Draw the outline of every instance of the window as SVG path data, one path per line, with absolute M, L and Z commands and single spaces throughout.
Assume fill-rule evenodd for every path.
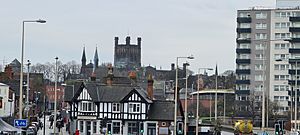
M 290 17 L 291 16 L 291 12 L 276 12 L 275 15 L 275 17 L 279 18 L 283 18 Z
M 79 122 L 80 126 L 80 132 L 83 132 L 83 121 L 81 121 Z
M 96 133 L 97 131 L 97 122 L 93 122 L 93 133 Z
M 275 24 L 275 29 L 286 29 L 290 27 L 290 23 L 288 22 L 278 22 L 276 23 Z
M 249 54 L 239 54 L 238 57 L 240 59 L 249 59 Z
M 289 69 L 289 65 L 287 64 L 275 64 L 274 67 L 275 70 L 285 70 Z
M 290 33 L 275 33 L 275 39 L 285 39 L 290 38 Z
M 274 85 L 274 91 L 288 91 L 289 90 L 289 86 L 287 85 Z
M 288 49 L 290 45 L 288 43 L 284 43 L 280 44 L 281 43 L 276 43 L 275 45 L 275 49 L 278 49 L 276 50 L 281 49 Z
M 289 79 L 289 75 L 274 75 L 274 80 L 277 81 L 288 80 Z
M 134 135 L 138 133 L 137 123 L 135 122 L 129 122 L 128 125 L 128 134 L 130 135 Z
M 79 105 L 79 110 L 82 111 L 95 111 L 95 107 L 94 103 L 90 102 L 82 101 Z
M 120 112 L 120 104 L 118 103 L 113 103 L 112 106 L 112 112 Z
M 240 12 L 238 15 L 238 17 L 250 17 L 250 13 L 248 12 Z
M 289 58 L 289 54 L 275 54 L 274 58 L 276 59 L 274 60 L 283 59 L 288 59 Z
M 249 75 L 246 75 L 242 74 L 237 76 L 237 80 L 249 80 Z
M 241 84 L 243 85 L 238 85 L 237 88 L 237 90 L 249 90 L 250 86 L 249 88 L 249 85 Z
M 250 66 L 248 65 L 240 64 L 242 65 L 238 65 L 237 68 L 238 69 L 250 69 Z
M 255 54 L 255 59 L 258 60 L 262 60 L 264 58 L 263 55 L 264 54 Z
M 250 44 L 239 44 L 239 48 L 242 49 L 249 49 L 250 48 Z
M 257 91 L 262 91 L 263 87 L 263 85 L 256 85 L 254 90 Z
M 259 43 L 261 44 L 256 44 L 255 47 L 256 50 L 264 50 L 265 44 Z
M 251 28 L 250 23 L 240 23 L 239 26 L 239 28 Z
M 265 23 L 256 23 L 256 29 L 267 29 L 267 24 Z
M 113 134 L 120 134 L 121 133 L 120 128 L 120 122 L 113 122 Z
M 263 75 L 255 75 L 255 81 L 263 81 Z
M 129 113 L 139 113 L 140 111 L 140 103 L 129 103 Z
M 256 15 L 256 19 L 266 19 L 267 17 L 267 13 L 263 12 L 257 12 Z
M 267 39 L 267 34 L 265 33 L 256 33 L 255 35 L 255 39 Z
M 255 70 L 263 70 L 263 64 L 255 64 Z
M 239 36 L 239 38 L 243 39 L 247 39 L 250 38 L 250 34 L 248 33 L 240 33 Z

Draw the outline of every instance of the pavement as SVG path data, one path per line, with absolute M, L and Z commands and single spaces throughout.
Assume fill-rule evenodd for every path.
M 50 125 L 50 121 L 47 120 L 49 120 L 49 116 L 46 116 L 46 120 L 45 135 L 52 135 L 50 134 L 53 133 L 53 129 L 49 129 Z M 61 130 L 61 132 L 57 135 L 68 135 L 70 134 L 66 132 L 66 126 L 64 126 Z M 43 132 L 44 134 L 44 126 L 42 130 L 41 128 L 38 132 L 38 135 L 44 135 Z M 39 119 L 44 123 L 44 119 L 43 118 Z M 56 133 L 58 133 L 58 128 L 56 128 Z

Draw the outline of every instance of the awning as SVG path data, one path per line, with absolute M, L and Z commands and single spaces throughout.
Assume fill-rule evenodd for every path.
M 1 117 L 0 120 L 0 131 L 11 132 L 20 132 L 24 130 L 16 128 L 13 126 L 12 126 L 4 121 L 4 119 L 3 121 Z

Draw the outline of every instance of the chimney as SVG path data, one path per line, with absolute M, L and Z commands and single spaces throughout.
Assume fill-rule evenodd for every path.
M 119 45 L 118 44 L 118 42 L 119 38 L 117 37 L 115 37 L 114 41 L 115 39 L 115 46 Z
M 5 66 L 5 67 L 4 71 L 6 75 L 9 79 L 13 79 L 13 74 L 12 67 L 9 65 Z
M 109 64 L 108 67 L 108 72 L 107 76 L 106 83 L 108 86 L 112 86 L 113 80 L 113 69 L 111 64 Z
M 137 44 L 140 48 L 141 44 L 141 37 L 138 37 L 137 40 Z
M 91 81 L 96 81 L 96 76 L 94 72 L 92 72 L 91 77 Z
M 148 83 L 147 92 L 148 96 L 152 101 L 154 97 L 153 94 L 153 83 L 154 81 L 151 74 L 149 74 L 148 77 Z
M 130 37 L 128 35 L 126 38 L 126 45 L 130 45 Z
M 136 72 L 132 71 L 129 72 L 129 77 L 133 82 L 133 84 L 135 84 L 137 79 Z
M 171 70 L 175 70 L 175 64 L 173 63 L 171 63 Z
M 183 70 L 185 73 L 186 70 L 187 65 L 188 67 L 188 63 L 183 63 Z

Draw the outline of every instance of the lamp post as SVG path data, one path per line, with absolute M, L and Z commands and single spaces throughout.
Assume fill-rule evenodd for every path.
M 297 71 L 298 69 L 298 63 L 299 62 L 295 61 L 295 114 L 294 118 L 295 116 L 294 120 L 295 118 L 295 123 L 294 127 L 296 132 L 297 132 L 297 105 L 298 99 L 297 94 L 298 96 L 297 92 L 298 94 L 298 83 L 297 85 L 298 77 Z
M 42 23 L 46 23 L 46 21 L 44 20 L 38 19 L 40 20 L 26 20 L 22 22 L 22 38 L 21 53 L 21 65 L 20 69 L 21 67 L 20 72 L 20 87 L 19 102 L 19 119 L 22 119 L 23 102 L 23 67 L 24 51 L 24 39 L 25 27 L 25 23 L 30 22 Z
M 175 104 L 174 109 L 174 135 L 178 134 L 177 133 L 177 105 L 178 95 L 177 97 L 178 91 L 178 60 L 182 58 L 189 59 L 194 59 L 194 58 L 193 56 L 189 56 L 187 57 L 176 57 L 176 69 L 175 73 L 176 71 L 175 80 L 175 91 L 174 96 L 175 94 L 174 100 Z
M 186 75 L 186 79 L 184 80 L 186 80 L 185 84 L 186 82 L 185 87 L 186 85 L 185 92 L 185 112 L 184 110 L 185 114 L 184 112 L 184 119 L 185 117 L 184 122 L 184 135 L 187 135 L 187 128 L 188 130 L 187 125 L 187 118 L 188 120 L 187 114 L 187 110 L 188 112 L 187 107 L 187 102 L 188 96 L 187 87 L 188 79 L 187 66 L 189 66 L 189 65 L 186 61 L 185 66 L 186 64 L 186 71 L 185 69 Z
M 26 110 L 25 108 L 26 112 L 26 118 L 30 117 L 29 116 L 29 98 L 30 84 L 30 76 L 29 78 L 30 72 L 29 74 L 30 70 L 29 67 L 30 69 L 30 64 L 31 64 L 29 60 L 27 60 L 28 64 L 27 65 L 27 71 L 28 69 L 27 74 L 27 86 L 26 91 L 27 89 L 26 98 L 26 108 L 25 106 Z
M 58 75 L 57 71 L 58 67 L 58 57 L 55 58 L 55 64 L 56 62 L 55 67 L 55 81 L 54 96 L 55 96 L 54 99 L 55 99 L 54 104 L 54 129 L 53 127 L 54 132 L 52 133 L 56 134 L 56 128 L 57 114 L 57 85 Z
M 196 100 L 197 98 L 196 102 L 197 100 L 196 107 L 196 135 L 198 135 L 199 131 L 198 127 L 199 129 L 199 98 L 200 84 L 199 79 L 200 81 L 200 71 L 201 69 L 205 69 L 204 70 L 205 73 L 206 71 L 205 70 L 213 70 L 212 68 L 200 68 L 198 70 L 198 74 L 197 78 L 198 76 L 197 87 L 197 96 Z
M 63 86 L 71 86 L 73 91 L 72 96 L 73 94 L 72 99 L 74 97 L 75 87 L 74 85 L 69 85 L 65 83 L 61 84 Z M 72 110 L 72 105 L 70 108 L 69 114 L 70 112 L 70 116 L 72 116 L 72 112 L 74 115 L 74 112 Z M 72 122 L 72 130 L 70 131 L 76 131 L 74 130 L 73 129 L 74 126 Z M 76 119 L 75 126 L 77 130 L 77 121 Z M 71 118 L 70 117 L 70 119 L 71 119 Z M 73 119 L 72 120 L 73 122 Z

